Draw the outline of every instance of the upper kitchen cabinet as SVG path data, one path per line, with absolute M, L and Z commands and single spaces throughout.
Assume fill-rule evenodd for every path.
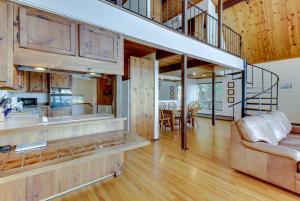
M 94 27 L 86 25 L 79 25 L 80 36 L 79 40 L 80 42 L 80 47 L 79 56 L 93 59 L 106 61 L 117 62 L 118 58 L 118 42 L 119 38 L 117 34 L 110 32 Z
M 76 55 L 76 23 L 70 21 L 63 18 L 52 15 L 33 9 L 29 9 L 20 7 L 19 10 L 19 37 L 20 47 L 25 48 L 55 53 L 70 55 Z
M 47 93 L 48 91 L 48 75 L 47 73 L 33 72 L 29 72 L 29 92 L 42 92 Z
M 64 74 L 51 74 L 51 78 L 50 80 L 52 89 L 53 88 L 72 88 L 72 75 Z
M 44 67 L 50 69 L 69 71 L 74 71 L 91 73 L 91 72 L 107 74 L 123 75 L 124 51 L 124 38 L 122 35 L 110 32 L 94 27 L 82 24 L 73 20 L 31 8 L 21 6 L 17 4 L 13 4 L 13 45 L 13 64 L 17 65 L 37 67 Z
M 13 87 L 14 81 L 14 75 L 13 54 L 13 3 L 10 2 L 0 1 L 0 87 Z

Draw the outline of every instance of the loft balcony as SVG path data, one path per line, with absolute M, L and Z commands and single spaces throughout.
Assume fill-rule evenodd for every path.
M 183 12 L 182 0 L 115 0 L 111 1 L 107 0 L 91 0 L 87 2 L 78 0 L 70 3 L 66 0 L 14 0 L 14 2 L 33 7 L 77 20 L 100 27 L 105 29 L 123 34 L 125 38 L 137 41 L 178 54 L 185 54 L 193 58 L 230 68 L 239 69 L 243 69 L 244 62 L 241 56 L 241 35 L 236 32 L 227 25 L 222 24 L 221 42 L 219 46 L 218 27 L 218 21 L 213 3 L 209 0 L 205 0 L 195 5 L 191 0 L 187 0 L 185 12 Z M 185 13 L 188 30 L 184 33 L 182 26 L 183 13 Z M 89 12 L 82 12 L 83 10 Z

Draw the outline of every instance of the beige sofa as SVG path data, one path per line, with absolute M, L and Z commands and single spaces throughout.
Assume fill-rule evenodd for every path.
M 231 133 L 231 167 L 235 169 L 261 179 L 300 194 L 300 127 L 293 127 L 287 118 L 282 112 L 277 111 L 268 114 L 246 117 L 232 124 Z

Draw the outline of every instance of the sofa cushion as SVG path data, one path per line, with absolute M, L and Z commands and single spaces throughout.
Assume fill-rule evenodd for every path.
M 272 112 L 271 114 L 277 116 L 280 120 L 281 118 L 281 121 L 284 127 L 285 131 L 285 132 L 290 133 L 292 131 L 292 127 L 293 128 L 291 123 L 287 117 L 284 113 L 279 111 L 274 111 L 276 112 Z
M 260 116 L 249 116 L 251 117 L 246 117 L 242 119 L 237 122 L 237 125 L 241 133 L 242 138 L 247 141 L 254 142 L 264 142 L 276 145 L 278 144 L 278 141 L 274 134 L 272 129 L 265 119 L 266 118 L 264 118 Z
M 279 145 L 285 146 L 291 148 L 292 148 L 296 150 L 300 151 L 300 138 L 299 138 L 294 135 L 288 135 L 287 137 L 279 142 Z
M 270 113 L 261 115 L 267 122 L 271 128 L 273 133 L 276 137 L 278 141 L 279 141 L 287 137 L 287 135 L 291 132 L 292 128 L 291 124 L 284 114 L 281 112 L 277 111 Z

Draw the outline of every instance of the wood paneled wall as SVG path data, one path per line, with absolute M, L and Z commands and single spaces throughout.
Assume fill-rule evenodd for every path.
M 242 2 L 224 11 L 224 23 L 228 25 L 242 35 L 243 47 L 243 56 L 247 58 L 249 62 L 256 63 L 277 60 L 298 57 L 300 56 L 300 0 L 251 0 L 249 4 Z
M 155 90 L 154 85 L 154 61 L 135 57 L 130 57 L 130 72 L 131 76 L 130 83 L 130 87 L 131 99 L 130 103 L 131 113 L 130 111 L 131 119 L 131 133 L 139 135 L 147 139 L 152 140 L 154 137 L 154 94 Z

